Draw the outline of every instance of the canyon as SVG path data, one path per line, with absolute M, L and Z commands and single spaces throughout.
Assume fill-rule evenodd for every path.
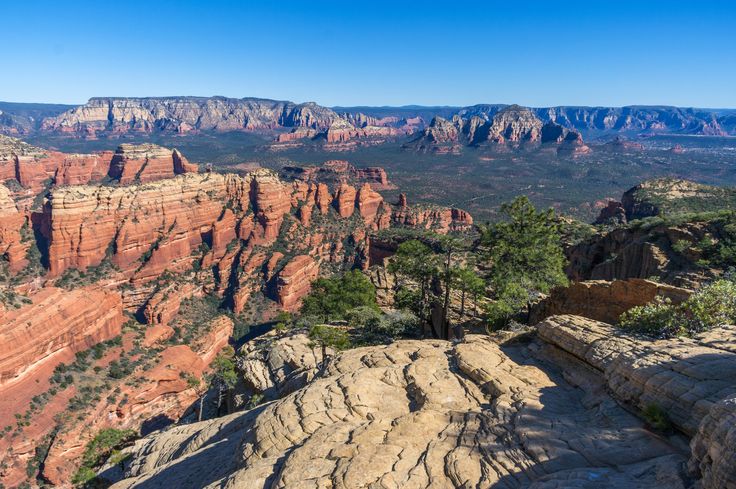
M 320 486 L 326 484 L 349 487 L 382 484 L 432 486 L 564 487 L 568 481 L 601 481 L 609 486 L 688 487 L 696 480 L 705 488 L 727 487 L 734 480 L 729 422 L 732 418 L 733 328 L 727 325 L 693 338 L 653 341 L 622 335 L 614 325 L 621 313 L 659 298 L 679 304 L 723 270 L 701 264 L 707 253 L 695 244 L 729 242 L 729 222 L 708 217 L 667 221 L 669 209 L 729 208 L 733 192 L 677 179 L 645 181 L 602 208 L 600 229 L 566 246 L 571 286 L 554 290 L 530 310 L 529 325 L 516 332 L 468 334 L 463 341 L 409 340 L 322 353 L 303 331 L 250 334 L 250 325 L 269 324 L 284 312 L 297 312 L 314 279 L 350 269 L 364 270 L 377 287 L 381 306 L 394 304 L 393 278 L 385 266 L 401 241 L 422 232 L 474 234 L 474 217 L 458 206 L 414 205 L 404 192 L 392 203 L 380 193 L 398 190 L 384 167 L 333 158 L 318 164 L 222 173 L 190 162 L 180 151 L 152 144 L 120 143 L 116 149 L 76 155 L 35 147 L 14 138 L 0 138 L 0 249 L 2 253 L 0 390 L 2 483 L 11 487 L 33 480 L 64 487 L 75 477 L 87 446 L 105 429 L 132 430 L 143 437 L 123 448 L 125 460 L 99 468 L 98 477 L 118 487 L 240 485 Z M 438 146 L 535 144 L 559 152 L 587 152 L 579 131 L 536 119 L 533 110 L 513 107 L 494 119 L 438 121 L 427 128 L 422 138 Z M 230 415 L 214 409 L 208 384 L 215 361 L 235 339 L 247 338 L 234 357 L 238 375 L 236 395 L 224 401 Z M 666 410 L 675 430 L 663 437 L 640 419 L 652 403 Z
M 7 185 L 0 185 L 0 247 L 9 275 L 3 275 L 0 342 L 4 353 L 0 362 L 0 393 L 3 397 L 2 483 L 13 486 L 25 480 L 27 467 L 36 467 L 43 480 L 62 486 L 72 479 L 86 444 L 103 428 L 128 429 L 145 432 L 195 415 L 209 365 L 232 338 L 239 315 L 251 314 L 254 319 L 272 317 L 280 310 L 296 310 L 316 277 L 351 267 L 369 267 L 371 233 L 399 226 L 443 232 L 468 229 L 474 224 L 470 215 L 459 209 L 390 204 L 370 186 L 391 187 L 382 167 L 357 169 L 345 161 L 326 165 L 325 182 L 318 178 L 282 180 L 277 173 L 264 168 L 241 175 L 201 172 L 178 151 L 150 144 L 121 144 L 117 149 L 83 156 L 46 151 L 4 136 L 4 161 L 11 170 L 2 175 Z M 206 307 L 210 300 L 222 305 L 227 314 L 193 322 L 193 309 Z M 16 179 L 31 173 L 44 177 Z M 254 303 L 264 304 L 266 309 L 255 311 Z M 67 408 L 74 417 L 63 418 Z

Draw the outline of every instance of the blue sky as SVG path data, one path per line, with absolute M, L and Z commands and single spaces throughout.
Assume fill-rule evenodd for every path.
M 93 96 L 222 95 L 234 97 L 254 96 L 333 105 L 466 105 L 478 103 L 517 103 L 530 106 L 660 104 L 707 107 L 736 107 L 736 1 L 646 1 L 451 1 L 264 1 L 260 2 L 200 1 L 23 1 L 0 2 L 0 60 L 4 69 L 0 82 L 0 101 L 81 103 Z

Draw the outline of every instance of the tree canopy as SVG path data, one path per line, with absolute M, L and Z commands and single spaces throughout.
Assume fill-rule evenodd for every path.
M 502 206 L 500 211 L 506 216 L 505 220 L 483 228 L 481 232 L 481 243 L 486 247 L 485 260 L 490 271 L 489 279 L 496 301 L 490 306 L 489 311 L 492 321 L 505 323 L 515 314 L 529 305 L 536 294 L 549 292 L 553 287 L 567 284 L 567 278 L 564 272 L 566 261 L 561 243 L 559 225 L 552 209 L 537 211 L 527 197 L 521 196 Z
M 363 306 L 378 309 L 375 288 L 368 278 L 358 270 L 351 270 L 342 275 L 328 278 L 321 278 L 314 281 L 310 292 L 304 299 L 302 304 L 301 313 L 306 316 L 315 316 L 325 321 L 344 319 L 348 310 Z

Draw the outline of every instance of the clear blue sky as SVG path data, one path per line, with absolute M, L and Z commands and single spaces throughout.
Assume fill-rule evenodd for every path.
M 4 69 L 0 81 L 0 101 L 81 103 L 94 96 L 223 95 L 233 97 L 253 96 L 334 105 L 465 105 L 477 103 L 515 103 L 534 106 L 659 104 L 708 107 L 736 107 L 736 1 L 682 0 L 492 1 L 300 1 L 229 2 L 225 1 L 57 1 L 9 0 L 0 2 L 0 60 Z

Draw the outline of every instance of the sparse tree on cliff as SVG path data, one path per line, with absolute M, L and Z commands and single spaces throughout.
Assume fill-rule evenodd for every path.
M 321 369 L 326 368 L 327 354 L 327 349 L 342 350 L 349 348 L 350 344 L 350 340 L 347 332 L 339 328 L 323 324 L 318 324 L 311 327 L 309 333 L 310 343 L 310 347 L 320 346 L 321 352 Z
M 397 299 L 400 305 L 403 305 L 412 310 L 424 322 L 428 321 L 428 312 L 430 301 L 432 279 L 437 275 L 437 257 L 427 245 L 417 240 L 409 240 L 399 245 L 396 253 L 392 258 L 388 266 L 389 272 L 402 276 L 417 284 L 419 293 L 417 297 L 410 289 L 405 288 L 399 291 Z
M 505 326 L 513 316 L 526 308 L 527 315 L 532 301 L 538 293 L 548 293 L 553 287 L 567 284 L 567 279 L 564 270 L 566 260 L 562 248 L 559 226 L 553 210 L 537 211 L 527 197 L 520 196 L 510 203 L 504 204 L 501 208 L 502 213 L 506 216 L 505 220 L 482 229 L 481 243 L 487 248 L 485 259 L 490 270 L 489 283 L 493 290 L 495 301 L 490 305 L 488 310 L 491 321 L 497 326 Z
M 461 292 L 460 317 L 461 321 L 464 318 L 466 309 L 466 300 L 468 296 L 472 297 L 475 303 L 477 303 L 478 297 L 485 292 L 485 281 L 470 267 L 466 266 L 458 267 L 454 270 L 454 279 L 455 287 Z

